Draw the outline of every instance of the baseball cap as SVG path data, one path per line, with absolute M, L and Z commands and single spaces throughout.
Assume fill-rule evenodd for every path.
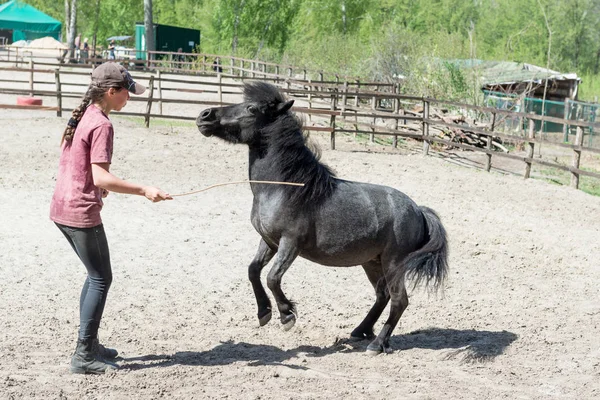
M 98 86 L 107 88 L 114 87 L 121 87 L 125 88 L 130 92 L 137 95 L 144 94 L 146 87 L 134 81 L 128 71 L 121 65 L 114 62 L 105 62 L 94 69 L 92 73 L 92 82 Z

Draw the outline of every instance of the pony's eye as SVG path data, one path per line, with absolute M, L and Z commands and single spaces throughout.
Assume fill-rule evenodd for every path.
M 255 106 L 251 105 L 248 105 L 247 107 L 247 111 L 252 114 L 255 114 L 258 110 Z

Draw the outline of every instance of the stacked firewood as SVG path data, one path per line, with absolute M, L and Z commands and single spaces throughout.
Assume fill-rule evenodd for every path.
M 458 125 L 461 127 L 449 127 L 441 125 L 430 127 L 430 133 L 435 135 L 440 138 L 451 142 L 464 144 L 480 148 L 486 148 L 488 145 L 488 136 L 470 131 L 468 127 L 474 127 L 480 129 L 491 129 L 488 124 L 475 121 L 462 115 L 455 115 L 443 114 L 439 112 L 435 112 L 437 117 L 447 124 Z M 493 150 L 507 152 L 509 151 L 502 144 L 502 139 L 496 136 L 492 136 L 492 140 L 491 145 Z M 445 145 L 446 149 L 456 148 L 455 146 Z

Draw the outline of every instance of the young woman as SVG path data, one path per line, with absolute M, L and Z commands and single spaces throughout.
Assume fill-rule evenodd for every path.
M 71 372 L 76 373 L 86 373 L 101 374 L 118 367 L 112 361 L 118 355 L 117 351 L 100 345 L 98 339 L 98 330 L 112 278 L 109 250 L 100 214 L 103 205 L 102 198 L 107 196 L 110 191 L 120 193 L 141 195 L 153 202 L 172 199 L 170 195 L 155 187 L 135 184 L 118 178 L 109 172 L 113 149 L 113 126 L 108 116 L 112 110 L 119 111 L 125 106 L 131 93 L 142 94 L 146 88 L 135 82 L 125 68 L 110 61 L 97 67 L 92 73 L 92 81 L 80 105 L 74 110 L 62 137 L 61 146 L 62 150 L 55 189 L 50 208 L 50 217 L 64 235 L 79 258 L 85 266 L 88 274 L 80 296 L 80 326 L 76 350 L 71 359 Z

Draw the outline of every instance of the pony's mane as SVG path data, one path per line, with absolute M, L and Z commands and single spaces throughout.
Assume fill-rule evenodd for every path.
M 302 130 L 302 123 L 300 119 L 289 111 L 277 117 L 272 123 L 270 123 L 261 129 L 261 136 L 265 141 L 267 149 L 266 156 L 271 164 L 277 167 L 279 174 L 278 179 L 282 181 L 304 183 L 304 187 L 288 187 L 289 200 L 293 206 L 307 208 L 317 206 L 324 200 L 331 196 L 336 187 L 335 175 L 328 166 L 320 162 L 320 152 L 317 146 L 308 142 L 307 137 Z M 275 86 L 261 82 L 254 82 L 244 86 L 244 96 L 247 101 L 258 101 L 267 103 L 269 107 L 274 107 L 286 101 L 285 97 L 279 92 Z
M 259 81 L 249 82 L 244 84 L 243 90 L 244 102 L 254 102 L 266 104 L 270 107 L 274 107 L 275 105 L 286 101 L 285 97 L 282 94 L 274 85 Z

